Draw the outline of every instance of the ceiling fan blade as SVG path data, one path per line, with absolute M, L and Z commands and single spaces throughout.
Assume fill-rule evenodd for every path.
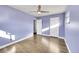
M 39 13 L 37 12 L 45 13 L 49 13 L 49 11 L 45 11 L 41 10 L 41 5 L 38 5 L 37 11 L 33 11 L 31 12 L 36 12 Z
M 49 13 L 49 11 L 39 11 L 42 13 Z M 38 11 L 32 11 L 30 12 L 37 13 L 38 13 Z
M 36 11 L 30 11 L 33 12 L 38 12 Z
M 49 11 L 41 11 L 39 12 L 45 13 L 49 13 Z

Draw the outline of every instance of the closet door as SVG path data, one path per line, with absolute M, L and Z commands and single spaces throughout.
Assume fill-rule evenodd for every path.
M 50 35 L 52 36 L 59 37 L 59 28 L 60 22 L 59 21 L 59 17 L 53 17 L 55 18 L 50 18 Z
M 37 34 L 42 34 L 42 20 L 41 19 L 37 19 L 36 22 L 36 28 Z

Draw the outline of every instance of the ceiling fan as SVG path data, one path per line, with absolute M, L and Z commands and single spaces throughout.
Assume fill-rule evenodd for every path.
M 37 12 L 39 14 L 45 13 L 49 13 L 49 11 L 47 11 L 41 10 L 41 5 L 38 5 L 37 10 L 38 11 L 34 11 L 32 12 Z

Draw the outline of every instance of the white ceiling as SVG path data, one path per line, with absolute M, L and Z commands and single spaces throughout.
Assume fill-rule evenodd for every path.
M 38 14 L 37 12 L 33 12 L 33 11 L 37 11 L 37 5 L 12 5 L 10 6 L 19 10 L 30 14 L 36 16 L 42 16 L 46 15 L 55 14 L 62 13 L 66 11 L 67 6 L 63 5 L 41 5 L 41 10 L 45 11 L 49 11 L 49 13 L 43 13 L 39 15 Z

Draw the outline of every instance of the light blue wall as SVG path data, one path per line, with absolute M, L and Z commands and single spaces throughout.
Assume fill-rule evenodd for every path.
M 43 21 L 42 29 L 50 26 L 50 22 L 49 24 L 50 20 L 50 18 L 57 17 L 61 18 L 60 19 L 60 24 L 59 31 L 59 35 L 60 37 L 64 37 L 65 35 L 65 27 L 64 23 L 65 17 L 65 13 L 60 13 L 62 14 L 57 14 L 51 15 L 40 17 Z M 50 31 L 49 30 L 43 33 L 44 34 L 49 35 L 50 33 L 49 34 Z
M 66 24 L 65 29 L 65 34 L 66 42 L 68 45 L 71 52 L 78 52 L 79 54 L 79 5 L 77 6 L 78 5 L 72 6 L 74 5 L 70 6 L 69 6 L 67 11 L 71 12 L 70 13 L 70 24 Z
M 42 29 L 44 29 L 48 27 L 49 27 L 50 24 L 49 17 L 42 17 Z M 49 35 L 50 33 L 50 31 L 48 30 L 44 32 L 42 32 L 42 34 L 46 34 Z
M 24 37 L 29 36 L 27 35 L 33 33 L 33 23 L 34 17 L 28 14 L 15 9 L 8 6 L 0 6 L 0 30 L 3 30 L 7 32 L 11 32 L 10 33 L 15 35 L 16 40 L 20 39 Z M 9 40 L 4 38 L 0 38 L 0 45 L 3 45 L 10 42 Z

